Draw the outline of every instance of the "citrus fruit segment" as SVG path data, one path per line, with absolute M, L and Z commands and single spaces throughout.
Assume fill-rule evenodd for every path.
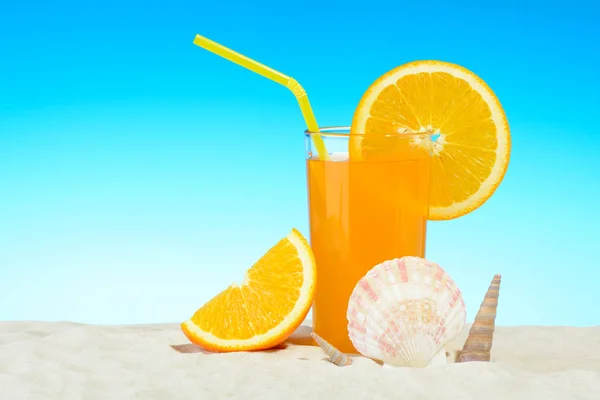
M 271 348 L 283 342 L 303 321 L 312 305 L 316 284 L 316 266 L 312 251 L 307 240 L 294 228 L 289 235 L 281 240 L 261 257 L 246 273 L 244 281 L 241 285 L 233 284 L 203 305 L 192 317 L 181 325 L 183 332 L 191 342 L 211 351 L 247 351 Z
M 352 122 L 352 133 L 356 139 L 350 141 L 350 157 L 356 159 L 369 159 L 377 154 L 391 151 L 383 143 L 383 137 L 392 134 L 431 132 L 434 141 L 429 146 L 432 156 L 429 220 L 445 220 L 460 217 L 478 208 L 490 198 L 502 181 L 509 163 L 511 142 L 507 118 L 496 96 L 484 81 L 468 70 L 455 64 L 438 61 L 415 61 L 396 68 L 382 76 L 370 86 L 360 101 Z M 416 147 L 427 145 L 416 136 L 412 144 Z

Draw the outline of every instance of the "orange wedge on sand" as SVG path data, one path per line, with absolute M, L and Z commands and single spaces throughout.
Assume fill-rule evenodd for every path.
M 211 351 L 246 351 L 267 349 L 282 343 L 302 323 L 312 305 L 316 284 L 316 266 L 312 251 L 307 240 L 294 228 L 289 235 L 280 241 L 260 258 L 246 273 L 244 281 L 241 285 L 233 284 L 205 304 L 188 320 L 182 323 L 182 330 L 191 342 Z
M 429 216 L 430 220 L 447 220 L 462 216 L 478 208 L 490 198 L 501 182 L 508 168 L 511 141 L 507 118 L 496 96 L 483 80 L 465 68 L 449 63 L 438 61 L 416 61 L 398 67 L 382 76 L 370 86 L 360 101 L 352 122 L 352 134 L 360 135 L 350 142 L 350 157 L 355 159 L 368 158 L 380 152 L 390 151 L 383 143 L 384 135 L 411 132 L 430 132 L 434 133 Z M 422 141 L 415 140 L 414 146 L 424 146 Z

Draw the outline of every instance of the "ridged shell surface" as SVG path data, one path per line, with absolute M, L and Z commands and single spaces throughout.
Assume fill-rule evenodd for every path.
M 394 366 L 423 367 L 429 365 L 435 356 L 444 349 L 447 342 L 459 333 L 465 325 L 466 311 L 462 294 L 452 279 L 439 265 L 419 257 L 402 257 L 404 258 L 386 261 L 372 268 L 357 284 L 350 298 L 347 313 L 349 336 L 354 346 L 362 355 Z

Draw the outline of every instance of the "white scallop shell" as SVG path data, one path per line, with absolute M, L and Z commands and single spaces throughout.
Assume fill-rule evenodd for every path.
M 402 257 L 404 258 L 386 261 L 372 268 L 357 284 L 350 298 L 347 313 L 349 336 L 354 346 L 362 355 L 394 366 L 423 367 L 434 364 L 445 355 L 444 348 L 448 341 L 458 334 L 464 326 L 466 317 L 466 308 L 460 291 L 452 279 L 439 265 L 418 257 Z

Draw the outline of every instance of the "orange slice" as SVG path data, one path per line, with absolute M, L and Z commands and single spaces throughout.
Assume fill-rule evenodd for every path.
M 233 284 L 205 304 L 188 320 L 181 324 L 183 332 L 191 342 L 211 351 L 247 351 L 271 348 L 283 342 L 303 321 L 312 305 L 316 284 L 316 266 L 312 251 L 307 240 L 294 228 L 287 237 L 281 240 L 261 257 L 246 273 L 242 285 Z
M 380 152 L 389 152 L 381 138 L 390 134 L 413 132 L 433 132 L 434 143 L 431 147 L 432 157 L 429 220 L 447 220 L 462 216 L 478 208 L 490 198 L 502 181 L 509 163 L 511 142 L 507 118 L 496 96 L 483 80 L 468 70 L 455 64 L 438 61 L 415 61 L 398 67 L 382 76 L 370 86 L 360 101 L 352 122 L 352 133 L 360 135 L 350 142 L 350 157 L 355 159 L 368 158 Z M 424 142 L 415 140 L 414 146 L 425 146 Z

